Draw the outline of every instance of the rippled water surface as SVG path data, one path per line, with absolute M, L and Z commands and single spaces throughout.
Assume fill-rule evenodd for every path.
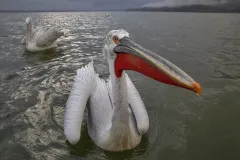
M 240 159 L 240 130 L 239 126 L 240 116 L 240 15 L 232 14 L 143 13 L 113 12 L 107 16 L 105 12 L 97 13 L 0 13 L 0 159 L 64 159 L 103 159 L 121 160 L 125 159 L 182 160 L 235 160 Z M 198 96 L 189 91 L 158 83 L 140 74 L 133 72 L 128 73 L 138 89 L 145 103 L 150 119 L 150 127 L 148 132 L 143 138 L 139 146 L 130 151 L 115 153 L 103 151 L 94 144 L 88 136 L 86 122 L 84 123 L 82 136 L 78 145 L 72 146 L 67 143 L 62 131 L 64 109 L 76 70 L 92 60 L 94 61 L 95 69 L 102 78 L 107 78 L 109 74 L 107 64 L 102 53 L 103 38 L 111 30 L 121 28 L 127 30 L 134 41 L 166 58 L 177 65 L 188 73 L 202 85 L 203 94 Z M 65 32 L 65 36 L 61 38 L 58 50 L 34 54 L 26 53 L 20 43 L 22 37 L 25 32 L 25 26 L 24 21 L 27 16 L 32 16 L 34 24 L 54 25 L 60 28 Z

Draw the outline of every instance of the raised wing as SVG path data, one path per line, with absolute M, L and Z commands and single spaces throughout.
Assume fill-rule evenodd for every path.
M 136 119 L 137 126 L 138 132 L 142 135 L 146 133 L 149 127 L 149 119 L 145 106 L 139 93 L 136 88 L 127 74 L 126 75 L 128 90 L 128 101 L 131 107 L 133 112 Z
M 64 33 L 60 31 L 53 27 L 51 28 L 50 28 L 45 31 L 44 31 L 42 35 L 37 37 L 36 41 L 36 45 L 40 47 L 48 46 L 49 45 L 53 43 L 59 38 L 63 35 L 64 35 Z
M 77 71 L 77 75 L 75 76 L 75 80 L 74 82 L 66 105 L 64 119 L 64 133 L 67 139 L 71 144 L 75 144 L 79 141 L 81 132 L 81 127 L 85 109 L 86 107 L 87 102 L 92 92 L 96 87 L 96 75 L 93 66 L 93 61 L 86 66 L 82 68 Z

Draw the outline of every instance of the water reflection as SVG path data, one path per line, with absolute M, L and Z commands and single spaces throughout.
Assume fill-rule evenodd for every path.
M 146 13 L 112 13 L 108 16 L 103 13 L 36 13 L 0 14 L 0 35 L 0 134 L 0 159 L 113 159 L 180 159 L 184 160 L 193 159 L 239 159 L 239 131 L 237 125 L 239 118 L 239 101 L 237 101 L 240 89 L 238 53 L 239 47 L 239 15 L 205 14 Z M 103 79 L 108 78 L 109 74 L 107 63 L 102 53 L 103 38 L 111 29 L 122 28 L 127 30 L 135 41 L 169 59 L 195 78 L 199 80 L 204 88 L 203 95 L 198 97 L 186 91 L 158 83 L 134 72 L 128 72 L 130 76 L 140 93 L 147 108 L 150 120 L 150 127 L 148 133 L 143 138 L 138 147 L 130 151 L 115 153 L 103 151 L 94 144 L 88 136 L 86 121 L 83 125 L 81 140 L 76 146 L 69 145 L 62 131 L 64 109 L 77 69 L 93 60 L 95 69 Z M 61 44 L 56 51 L 51 51 L 33 54 L 25 53 L 24 48 L 20 43 L 22 37 L 25 33 L 24 21 L 27 16 L 31 16 L 35 24 L 54 25 L 65 32 L 65 36 L 60 40 Z
M 103 38 L 112 26 L 112 24 L 117 24 L 110 19 L 103 18 L 104 14 L 80 14 L 78 13 L 69 15 L 43 14 L 33 14 L 32 17 L 36 24 L 50 25 L 54 25 L 64 30 L 65 34 L 64 38 L 60 39 L 61 45 L 56 49 L 52 49 L 40 52 L 32 53 L 24 51 L 24 46 L 20 46 L 26 63 L 24 67 L 14 74 L 11 74 L 4 79 L 7 81 L 17 82 L 14 92 L 9 92 L 12 100 L 8 103 L 8 107 L 13 104 L 16 115 L 21 114 L 12 119 L 8 113 L 0 118 L 3 119 L 8 118 L 10 123 L 14 123 L 17 127 L 12 130 L 15 140 L 29 152 L 34 158 L 39 159 L 43 158 L 50 159 L 59 155 L 66 155 L 69 153 L 81 157 L 111 159 L 122 154 L 124 158 L 132 158 L 144 154 L 148 149 L 149 144 L 148 140 L 148 136 L 144 136 L 142 142 L 136 149 L 122 153 L 115 153 L 105 152 L 96 146 L 89 137 L 87 131 L 86 124 L 82 125 L 84 127 L 80 142 L 76 145 L 72 146 L 65 142 L 65 138 L 63 132 L 63 117 L 65 104 L 77 69 L 93 60 L 96 67 L 96 71 L 105 79 L 109 77 L 108 68 L 102 53 Z M 9 123 L 2 123 L 2 126 L 7 126 Z M 10 115 L 14 116 L 13 111 Z
M 139 145 L 135 148 L 131 150 L 120 152 L 111 152 L 105 151 L 105 155 L 107 159 L 114 160 L 131 159 L 139 159 L 140 157 L 143 158 L 145 153 L 148 151 L 149 147 L 149 142 L 148 135 L 144 135 L 142 138 L 142 139 Z
M 139 157 L 143 157 L 144 154 L 148 151 L 149 145 L 148 135 L 144 135 L 139 145 L 135 148 L 131 150 L 119 152 L 115 152 L 105 151 L 100 148 L 97 146 L 95 144 L 90 138 L 88 134 L 87 128 L 85 123 L 82 131 L 80 141 L 75 145 L 71 145 L 68 141 L 67 143 L 70 149 L 70 153 L 81 157 L 85 157 L 85 158 L 90 156 L 92 158 L 105 159 L 114 160 L 133 159 L 138 159 Z
M 22 55 L 28 60 L 26 61 L 30 64 L 34 64 L 34 62 L 37 63 L 41 63 L 45 61 L 50 61 L 48 60 L 54 59 L 58 57 L 62 56 L 63 50 L 59 49 L 60 48 L 56 48 L 54 49 L 50 49 L 43 51 L 35 52 L 33 53 L 25 51 L 26 52 Z

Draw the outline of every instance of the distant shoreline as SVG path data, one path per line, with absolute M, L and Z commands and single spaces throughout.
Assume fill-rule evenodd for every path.
M 157 12 L 161 13 L 159 12 L 166 13 L 223 13 L 227 14 L 230 13 L 228 14 L 233 13 L 240 13 L 240 11 L 234 11 L 228 12 L 230 11 L 223 12 L 225 11 L 159 11 L 145 10 L 127 10 L 124 12 Z
M 170 7 L 150 7 L 136 8 L 128 9 L 125 11 L 130 11 L 147 12 L 187 12 L 185 13 L 189 12 L 206 13 L 240 13 L 240 6 L 232 5 L 233 4 L 211 5 L 203 5 L 197 4 L 195 5 L 180 6 Z
M 80 12 L 78 13 L 83 12 L 154 12 L 175 13 L 227 13 L 225 14 L 230 13 L 228 14 L 233 13 L 240 13 L 240 11 L 224 11 L 226 12 L 222 11 L 167 11 L 161 10 L 163 11 L 149 10 L 121 10 L 117 11 L 0 11 L 0 13 L 42 13 L 57 12 L 55 13 L 60 12 L 58 13 L 63 12 Z
M 94 11 L 92 10 L 81 10 L 83 11 L 79 10 L 26 10 L 28 11 L 24 10 L 0 10 L 0 13 L 21 13 L 36 12 L 124 12 L 124 10 L 113 10 L 115 11 L 111 10 L 107 10 L 105 11 L 101 10 L 97 11 L 99 10 Z
M 197 13 L 240 13 L 240 5 L 236 5 L 232 4 L 228 3 L 230 4 L 211 5 L 203 5 L 199 4 L 182 6 L 166 7 L 147 7 L 137 8 L 133 8 L 122 10 L 118 9 L 120 10 L 0 10 L 0 13 L 19 13 L 38 12 L 181 12 L 190 13 L 188 12 Z

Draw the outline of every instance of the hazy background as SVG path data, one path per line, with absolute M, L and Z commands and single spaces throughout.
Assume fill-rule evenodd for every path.
M 121 10 L 131 8 L 136 8 L 145 6 L 149 7 L 172 6 L 186 5 L 199 4 L 208 4 L 206 5 L 222 4 L 227 3 L 240 4 L 240 0 L 0 0 L 0 10 L 5 10 L 9 11 L 16 10 L 81 10 L 79 11 L 88 10 Z

